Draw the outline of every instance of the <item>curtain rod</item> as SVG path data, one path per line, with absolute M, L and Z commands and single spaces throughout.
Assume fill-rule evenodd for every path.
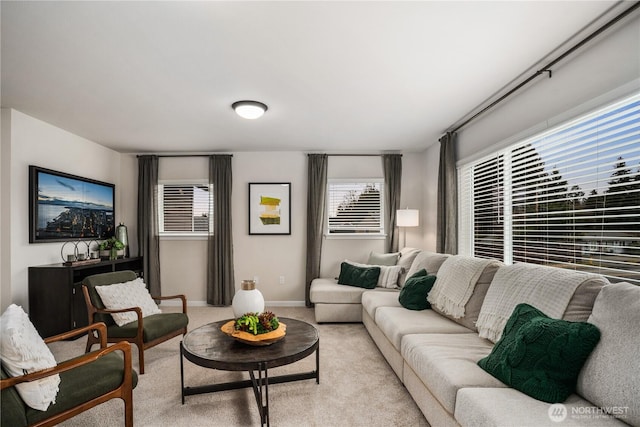
M 137 158 L 148 155 L 151 156 L 155 156 L 159 158 L 181 157 L 208 157 L 212 155 L 227 155 L 233 157 L 233 155 L 231 154 L 217 153 L 212 153 L 210 154 L 181 154 L 171 155 L 167 154 L 163 155 L 147 154 L 143 154 L 145 155 L 140 154 L 136 155 Z
M 386 154 L 327 154 L 327 156 L 334 157 L 381 157 Z M 396 153 L 387 153 L 390 154 L 396 154 L 400 156 L 402 156 L 402 154 Z
M 636 1 L 633 5 L 613 18 L 609 21 L 577 43 L 570 48 L 555 59 L 551 61 L 522 82 L 494 101 L 451 130 L 446 131 L 453 133 L 461 129 L 481 115 L 488 111 L 536 78 L 543 74 L 548 74 L 550 79 L 552 76 L 552 71 L 550 68 L 559 62 L 614 25 L 622 19 L 640 7 L 640 1 Z

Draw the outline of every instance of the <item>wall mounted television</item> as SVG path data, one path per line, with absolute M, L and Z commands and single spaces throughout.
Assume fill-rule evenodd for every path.
M 30 220 L 29 243 L 77 240 L 100 240 L 115 236 L 115 185 L 108 183 L 29 165 L 29 216 Z

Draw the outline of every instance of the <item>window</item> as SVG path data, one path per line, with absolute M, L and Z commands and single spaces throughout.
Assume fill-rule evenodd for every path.
M 640 285 L 640 94 L 551 130 L 527 139 L 489 156 L 459 168 L 460 196 L 460 248 L 464 254 L 502 259 L 507 263 L 525 262 L 549 265 L 602 274 L 613 282 L 622 280 Z
M 213 227 L 213 192 L 208 183 L 163 183 L 158 186 L 159 220 L 160 236 L 206 236 Z
M 330 179 L 327 186 L 328 190 L 327 196 L 328 220 L 327 235 L 332 236 L 341 235 L 384 236 L 383 198 L 383 179 L 372 179 L 360 181 Z

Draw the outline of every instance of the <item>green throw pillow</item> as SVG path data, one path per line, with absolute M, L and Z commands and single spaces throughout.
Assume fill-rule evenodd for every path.
M 356 266 L 346 262 L 342 262 L 340 274 L 338 278 L 338 283 L 341 284 L 355 286 L 370 289 L 372 289 L 376 287 L 381 270 L 380 267 L 364 267 Z
M 518 304 L 504 327 L 502 338 L 497 342 L 489 355 L 478 362 L 479 366 L 504 383 L 536 399 L 550 403 L 564 402 L 575 390 L 578 375 L 587 358 L 600 339 L 600 331 L 595 325 L 584 322 L 573 322 L 550 318 L 539 310 L 527 304 Z
M 411 310 L 420 310 L 429 309 L 431 306 L 427 300 L 427 296 L 433 286 L 437 276 L 428 275 L 426 269 L 421 269 L 409 278 L 406 281 L 399 294 L 399 302 L 404 307 Z

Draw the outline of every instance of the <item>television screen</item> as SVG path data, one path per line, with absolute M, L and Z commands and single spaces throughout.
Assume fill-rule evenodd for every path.
M 30 243 L 39 242 L 91 239 L 105 239 L 114 235 L 115 231 L 115 186 L 111 184 L 42 168 L 35 166 L 30 166 Z

